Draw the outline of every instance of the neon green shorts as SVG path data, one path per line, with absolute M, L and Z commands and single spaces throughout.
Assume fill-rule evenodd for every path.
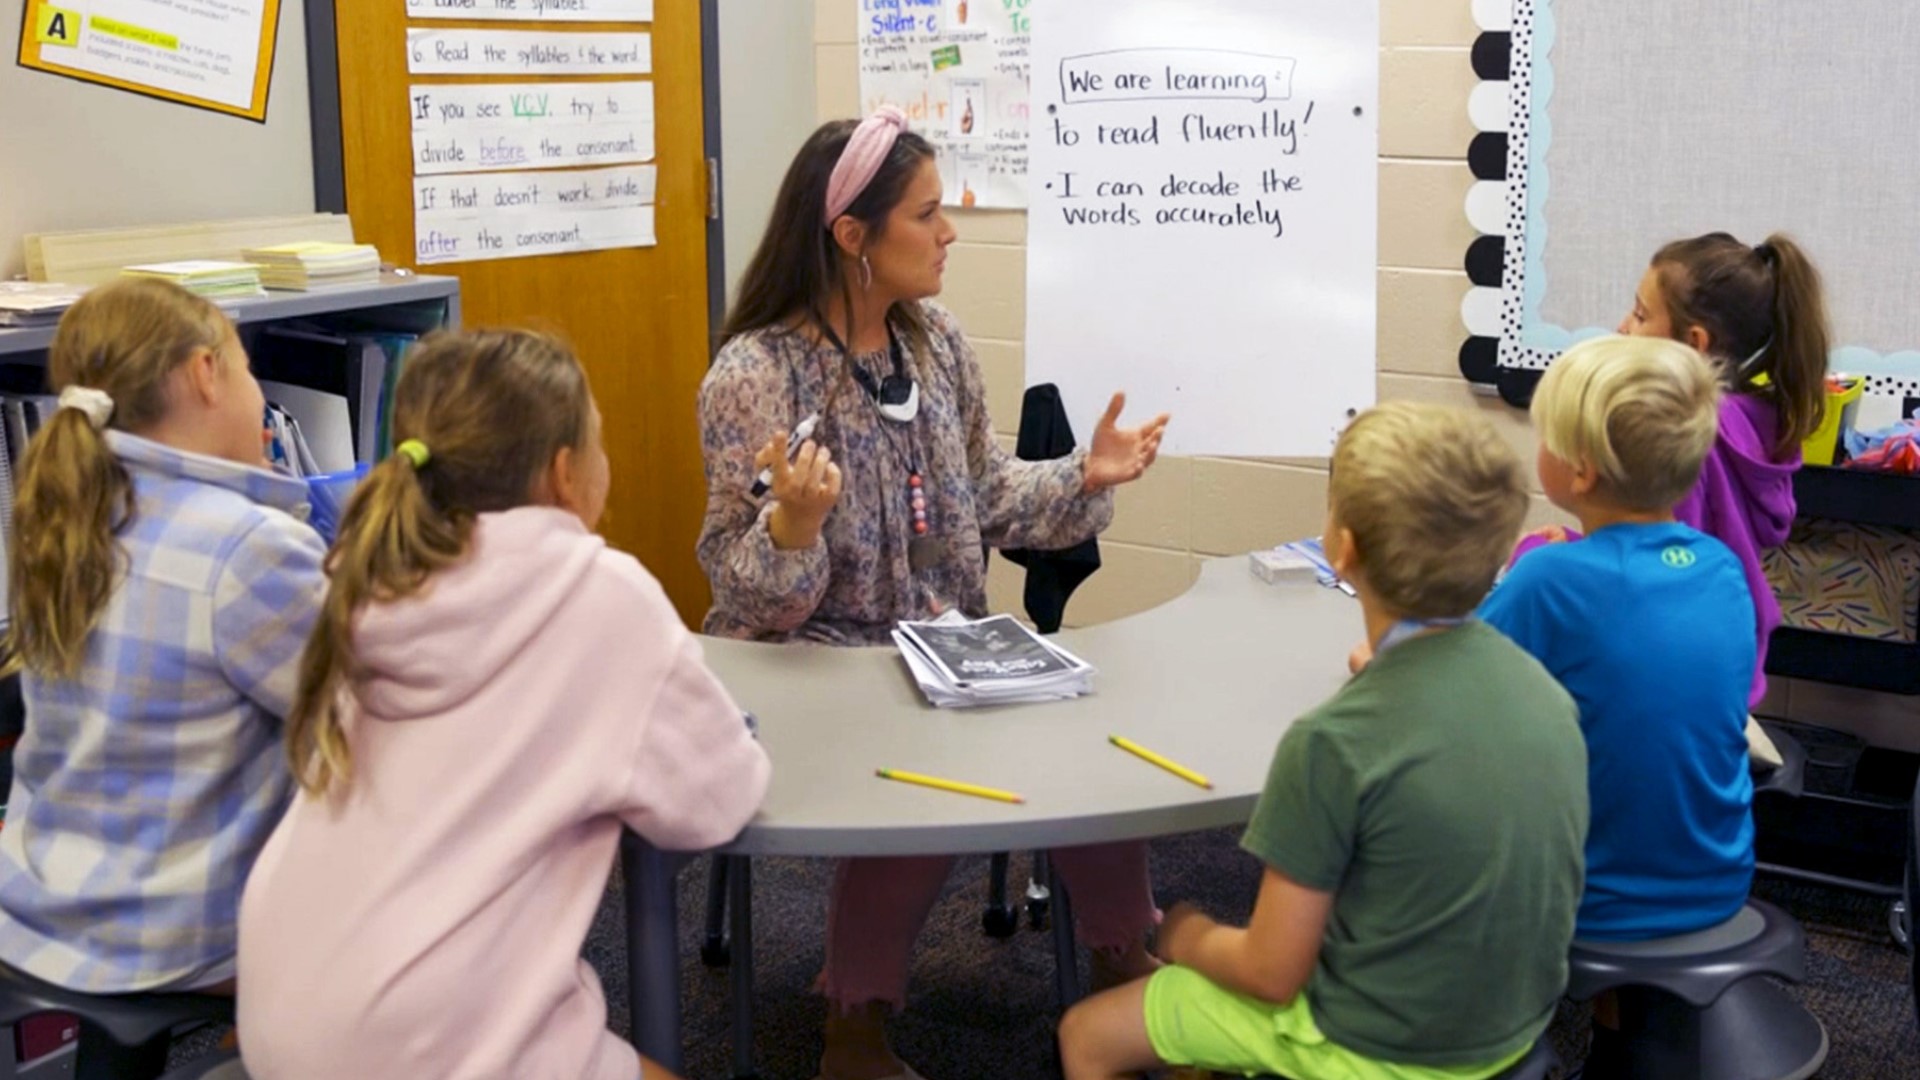
M 1155 1054 L 1170 1065 L 1199 1067 L 1222 1073 L 1245 1075 L 1275 1074 L 1299 1080 L 1485 1080 L 1515 1063 L 1527 1052 L 1525 1048 L 1500 1061 L 1480 1066 L 1440 1067 L 1397 1064 L 1370 1059 L 1329 1040 L 1317 1027 L 1304 992 L 1282 1007 L 1227 991 L 1191 969 L 1169 965 L 1152 976 L 1145 991 L 1145 1024 Z

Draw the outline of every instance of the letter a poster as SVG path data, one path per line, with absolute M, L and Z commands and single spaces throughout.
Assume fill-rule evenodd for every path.
M 17 60 L 20 66 L 265 122 L 280 0 L 27 0 Z
M 889 103 L 904 110 L 914 131 L 926 137 L 937 149 L 947 204 L 967 207 L 1022 208 L 1027 205 L 1028 84 L 1031 24 L 1029 0 L 859 0 L 860 89 L 864 115 Z

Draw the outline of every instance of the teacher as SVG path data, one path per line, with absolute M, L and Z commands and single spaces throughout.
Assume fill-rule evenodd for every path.
M 952 314 L 935 303 L 955 231 L 942 208 L 942 183 L 931 146 L 891 107 L 862 122 L 829 122 L 811 136 L 790 166 L 699 398 L 709 502 L 697 553 L 715 594 L 706 633 L 758 640 L 884 646 L 895 623 L 956 610 L 972 618 L 987 614 L 984 547 L 1064 549 L 1095 535 L 1112 520 L 1112 488 L 1140 477 L 1156 458 L 1167 416 L 1130 430 L 1116 427 L 1125 397 L 1116 394 L 1085 449 L 1051 462 L 1016 461 L 994 441 L 979 363 Z M 825 1080 L 875 1080 L 916 1075 L 891 1052 L 883 1025 L 903 1005 L 911 947 L 951 868 L 952 856 L 843 859 L 830 897 L 822 987 L 829 1003 L 821 1071 Z M 1119 983 L 1151 968 L 1143 937 L 1155 918 L 1143 842 L 1057 850 L 1052 860 L 1074 897 L 1081 939 L 1094 953 L 1096 982 Z

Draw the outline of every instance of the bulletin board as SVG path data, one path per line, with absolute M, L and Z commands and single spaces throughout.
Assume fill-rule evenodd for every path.
M 1920 306 L 1913 302 L 1920 229 L 1911 188 L 1920 171 L 1920 141 L 1911 137 L 1913 108 L 1920 102 L 1920 23 L 1882 0 L 1757 5 L 1738 0 L 1475 0 L 1475 13 L 1484 33 L 1473 54 L 1481 79 L 1470 108 L 1479 133 L 1468 157 L 1477 179 L 1466 210 L 1481 236 L 1466 255 L 1474 285 L 1462 312 L 1471 335 L 1460 354 L 1463 375 L 1523 401 L 1546 363 L 1576 341 L 1610 332 L 1624 314 L 1652 252 L 1669 240 L 1718 230 L 1756 244 L 1774 231 L 1791 235 L 1805 247 L 1825 278 L 1836 346 L 1831 369 L 1866 376 L 1870 394 L 1920 396 Z

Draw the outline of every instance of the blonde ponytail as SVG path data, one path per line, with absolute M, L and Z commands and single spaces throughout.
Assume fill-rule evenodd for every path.
M 13 538 L 8 561 L 10 631 L 6 643 L 6 674 L 23 669 L 48 678 L 71 679 L 80 672 L 89 636 L 104 611 L 123 571 L 116 537 L 135 513 L 132 480 L 107 443 L 105 432 L 80 408 L 62 407 L 46 422 L 27 448 L 15 489 Z M 227 319 L 209 302 L 166 282 L 129 280 L 104 285 L 89 292 L 63 315 L 49 351 L 48 380 L 57 391 L 80 386 L 100 391 L 113 399 L 110 427 L 136 432 L 161 419 L 167 407 L 166 383 L 173 370 L 201 350 L 218 350 L 233 331 Z
M 351 499 L 326 565 L 332 583 L 322 613 L 302 658 L 299 690 L 285 730 L 291 772 L 306 792 L 317 796 L 351 781 L 352 761 L 342 708 L 360 673 L 353 651 L 352 625 L 367 604 L 400 601 L 420 591 L 433 575 L 465 557 L 476 515 L 530 504 L 538 479 L 562 447 L 582 447 L 588 435 L 591 400 L 584 372 L 570 350 L 556 339 L 526 331 L 473 331 L 429 337 L 408 358 L 395 393 L 392 430 L 404 449 L 372 470 Z

